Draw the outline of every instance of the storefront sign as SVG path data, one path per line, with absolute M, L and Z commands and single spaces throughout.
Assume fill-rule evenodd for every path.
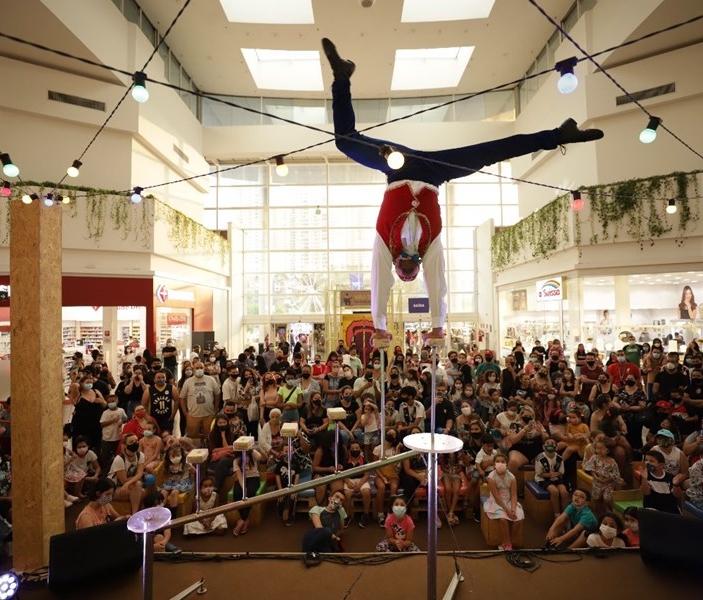
M 366 308 L 370 307 L 371 301 L 371 294 L 370 290 L 348 290 L 340 292 L 340 300 L 342 308 Z
M 155 292 L 156 297 L 161 303 L 165 303 L 169 297 L 169 293 L 167 288 L 163 284 L 158 286 Z
M 541 302 L 557 300 L 564 300 L 563 292 L 562 277 L 554 277 L 547 280 L 540 280 L 536 282 L 537 301 Z
M 429 298 L 408 298 L 408 313 L 429 313 Z
M 166 321 L 168 326 L 172 326 L 187 325 L 188 321 L 188 315 L 184 313 L 168 313 L 166 317 Z

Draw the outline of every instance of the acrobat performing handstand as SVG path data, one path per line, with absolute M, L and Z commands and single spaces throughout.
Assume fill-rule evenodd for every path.
M 594 141 L 604 137 L 600 129 L 580 130 L 573 119 L 567 119 L 557 128 L 457 148 L 434 151 L 420 151 L 385 140 L 364 136 L 357 131 L 352 103 L 350 79 L 355 70 L 355 63 L 340 57 L 334 44 L 328 38 L 322 38 L 322 47 L 333 71 L 334 79 L 332 86 L 334 128 L 337 148 L 355 162 L 384 173 L 388 183 L 377 219 L 371 271 L 371 308 L 375 331 L 371 341 L 387 340 L 391 337 L 387 329 L 387 304 L 394 281 L 392 268 L 402 281 L 414 281 L 422 265 L 427 294 L 429 299 L 432 329 L 428 337 L 432 339 L 443 339 L 447 311 L 446 298 L 447 293 L 444 252 L 440 236 L 442 225 L 437 188 L 447 181 L 468 175 L 489 165 L 540 150 L 549 150 L 565 144 Z M 404 154 L 404 165 L 395 170 L 389 166 L 383 152 L 389 146 Z

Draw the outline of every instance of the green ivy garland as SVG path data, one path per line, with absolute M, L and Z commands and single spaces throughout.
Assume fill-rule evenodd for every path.
M 119 191 L 62 185 L 57 192 L 63 196 L 80 194 L 80 201 L 85 202 L 87 236 L 98 244 L 105 233 L 106 224 L 111 222 L 112 230 L 121 232 L 122 239 L 140 241 L 145 249 L 150 249 L 154 220 L 166 222 L 169 229 L 169 237 L 176 249 L 182 251 L 195 250 L 212 255 L 219 254 L 221 263 L 225 264 L 230 248 L 230 242 L 217 233 L 206 228 L 197 222 L 152 196 L 147 196 L 154 204 L 153 216 L 147 203 L 133 204 Z M 49 182 L 26 182 L 12 188 L 14 193 L 8 198 L 2 198 L 0 205 L 4 218 L 0 218 L 0 244 L 5 245 L 10 242 L 10 218 L 9 203 L 13 198 L 18 199 L 26 192 L 41 195 L 48 189 L 56 189 L 56 184 Z M 67 215 L 74 219 L 79 215 L 75 199 L 63 207 Z
M 680 172 L 595 186 L 581 188 L 590 206 L 590 222 L 592 234 L 588 244 L 617 240 L 623 230 L 643 248 L 647 242 L 652 245 L 656 239 L 675 230 L 678 234 L 677 243 L 681 246 L 689 226 L 700 219 L 699 202 L 695 201 L 700 196 L 698 177 L 702 171 Z M 569 243 L 569 218 L 573 214 L 574 245 L 580 249 L 582 241 L 581 230 L 581 215 L 571 211 L 571 194 L 560 196 L 537 211 L 514 225 L 496 232 L 492 239 L 491 248 L 492 265 L 495 270 L 501 270 L 526 258 L 526 250 L 531 248 L 532 258 L 543 259 Z M 667 218 L 666 209 L 667 199 L 676 199 L 678 219 L 676 223 Z

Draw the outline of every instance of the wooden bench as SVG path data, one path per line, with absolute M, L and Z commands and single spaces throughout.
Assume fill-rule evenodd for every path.
M 523 502 L 526 518 L 529 518 L 533 522 L 547 528 L 554 522 L 555 518 L 549 492 L 541 487 L 534 479 L 530 479 L 525 482 L 526 491 Z
M 615 512 L 622 516 L 626 508 L 631 507 L 642 508 L 643 504 L 643 492 L 638 489 L 631 489 L 627 490 L 617 490 L 613 492 L 613 508 Z
M 481 495 L 481 508 L 480 527 L 486 544 L 492 547 L 496 547 L 502 543 L 498 524 L 498 520 L 489 518 L 484 511 L 484 503 L 488 496 Z M 513 547 L 520 547 L 524 546 L 524 532 L 523 521 L 516 521 L 511 524 L 511 538 Z

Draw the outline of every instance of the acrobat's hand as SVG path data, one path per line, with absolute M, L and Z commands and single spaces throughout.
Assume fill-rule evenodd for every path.
M 391 334 L 385 330 L 376 329 L 374 333 L 371 338 L 371 343 L 374 348 L 387 348 L 392 340 L 392 334 Z

